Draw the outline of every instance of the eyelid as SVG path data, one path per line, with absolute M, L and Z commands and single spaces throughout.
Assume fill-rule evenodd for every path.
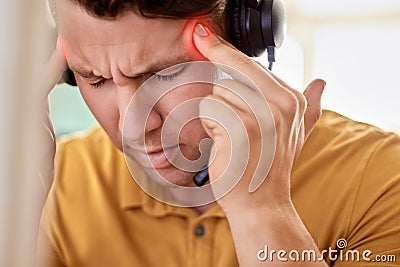
M 108 80 L 109 79 L 105 79 L 103 77 L 102 79 L 96 82 L 90 82 L 89 85 L 93 88 L 98 88 L 104 85 Z
M 82 79 L 86 80 L 86 81 L 91 83 L 92 82 L 99 81 L 105 79 L 107 79 L 101 76 L 86 76 L 78 73 L 78 74 Z
M 153 74 L 154 75 L 158 77 L 163 78 L 173 79 L 177 76 L 181 74 L 186 68 L 187 64 L 182 63 L 167 68 Z M 91 87 L 96 88 L 102 87 L 102 86 L 108 81 L 113 79 L 109 79 L 102 77 L 97 77 L 87 78 L 80 76 L 84 79 L 87 80 L 87 81 Z M 140 78 L 144 78 L 148 74 L 142 74 L 141 76 L 140 74 Z
M 172 66 L 160 71 L 156 73 L 155 74 L 155 75 L 160 76 L 170 76 L 175 74 L 179 74 L 180 73 L 186 68 L 187 64 L 178 64 L 173 66 Z
M 104 78 L 103 78 L 100 78 L 96 79 L 90 79 L 86 81 L 91 85 L 96 84 L 103 83 L 109 80 Z

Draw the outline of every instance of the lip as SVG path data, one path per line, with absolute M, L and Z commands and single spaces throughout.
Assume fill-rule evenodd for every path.
M 164 148 L 153 148 L 146 150 L 148 151 L 130 148 L 132 149 L 130 149 L 133 153 L 134 158 L 144 167 L 158 169 L 165 168 L 171 165 L 166 155 L 167 152 L 169 156 L 169 158 L 177 152 L 179 151 L 179 145 L 175 145 L 177 146 L 168 147 L 163 149 Z

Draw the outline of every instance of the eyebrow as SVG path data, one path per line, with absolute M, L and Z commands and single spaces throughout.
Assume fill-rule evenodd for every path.
M 130 76 L 128 77 L 133 78 L 138 78 L 147 75 L 157 73 L 167 68 L 177 64 L 187 62 L 189 61 L 189 57 L 185 55 L 181 55 L 181 56 L 150 64 L 140 72 Z M 78 74 L 82 77 L 86 79 L 105 79 L 105 77 L 96 75 L 94 74 L 93 70 L 90 69 L 83 66 L 77 65 L 69 65 L 70 69 Z

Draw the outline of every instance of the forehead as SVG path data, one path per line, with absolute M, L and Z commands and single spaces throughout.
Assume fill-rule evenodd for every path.
M 125 13 L 114 20 L 109 20 L 97 18 L 90 15 L 82 8 L 72 3 L 68 0 L 59 0 L 57 3 L 57 17 L 59 29 L 59 34 L 62 39 L 68 62 L 93 68 L 97 71 L 109 71 L 105 66 L 109 67 L 113 64 L 117 63 L 126 66 L 134 66 L 139 69 L 150 62 L 155 62 L 167 58 L 182 57 L 182 53 L 185 49 L 185 41 L 183 36 L 186 20 L 163 19 L 159 18 L 146 18 L 132 12 Z

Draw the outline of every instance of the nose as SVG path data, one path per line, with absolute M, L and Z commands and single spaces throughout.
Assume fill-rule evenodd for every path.
M 157 108 L 153 107 L 150 111 L 146 110 L 148 103 L 145 103 L 145 97 L 140 97 L 132 99 L 135 94 L 138 90 L 143 82 L 134 78 L 124 77 L 120 77 L 117 79 L 114 78 L 114 82 L 116 86 L 116 96 L 119 115 L 119 121 L 118 126 L 121 133 L 123 133 L 124 137 L 133 140 L 139 140 L 145 136 L 148 133 L 161 127 L 162 125 L 162 118 L 160 113 Z

